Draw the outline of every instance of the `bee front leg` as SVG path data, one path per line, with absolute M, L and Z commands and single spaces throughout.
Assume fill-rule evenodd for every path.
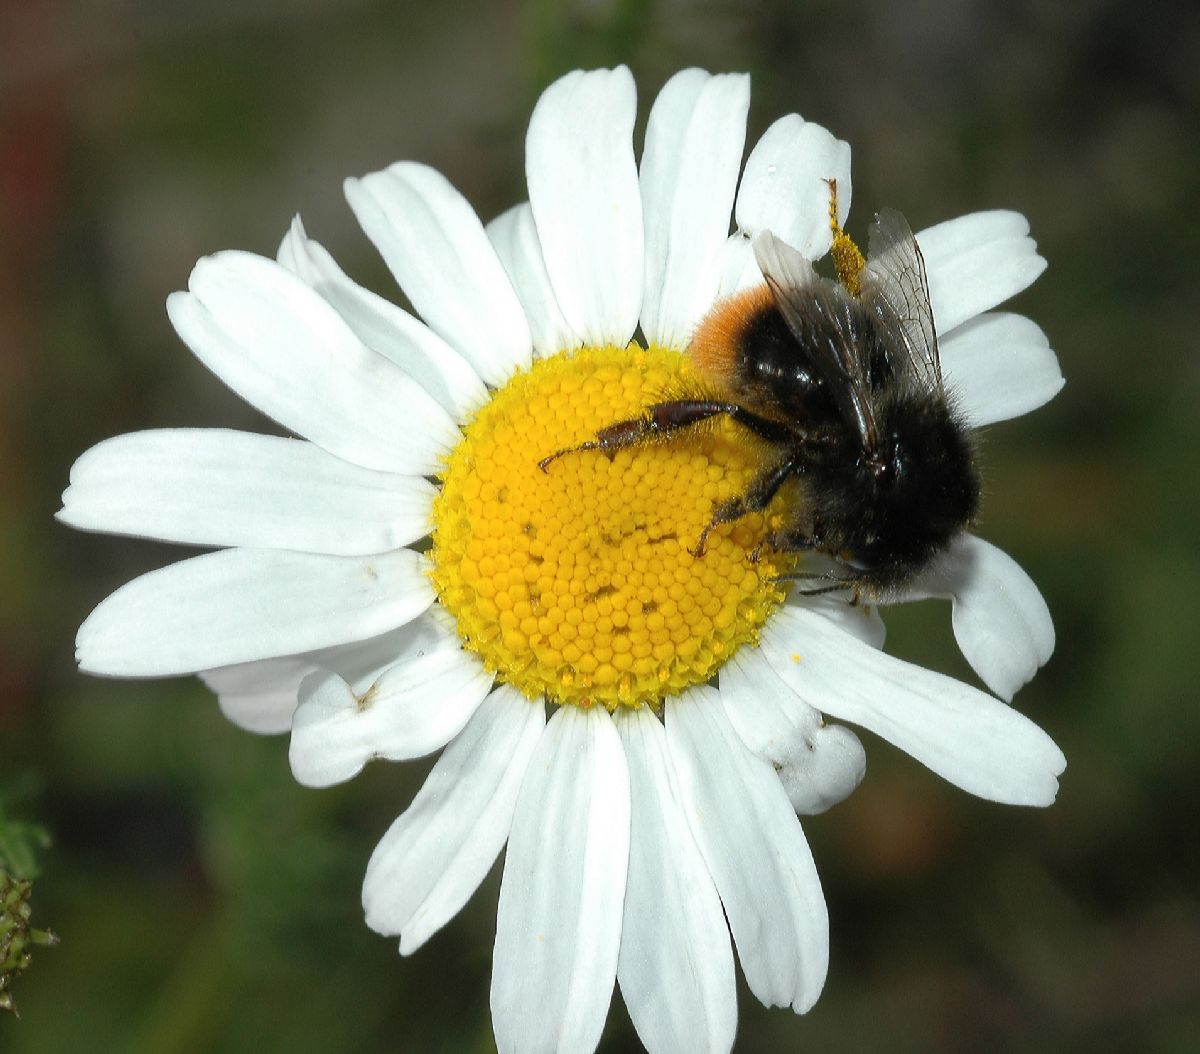
M 802 461 L 793 453 L 765 470 L 752 480 L 745 494 L 715 503 L 711 519 L 702 531 L 694 548 L 688 551 L 697 558 L 704 556 L 708 534 L 719 525 L 734 521 L 752 512 L 760 511 L 767 506 L 786 480 L 802 471 Z
M 812 533 L 798 528 L 774 531 L 767 535 L 749 554 L 749 561 L 756 564 L 759 560 L 763 549 L 785 553 L 809 551 L 818 548 L 820 543 Z
M 797 592 L 799 596 L 813 597 L 851 589 L 850 606 L 859 605 L 862 595 L 862 584 L 854 574 L 838 574 L 831 571 L 793 571 L 776 576 L 777 581 L 817 582 L 823 584 L 807 586 Z M 820 526 L 816 524 L 811 531 L 795 528 L 773 533 L 764 543 L 781 552 L 819 551 L 824 549 Z
M 814 550 L 820 548 L 821 542 L 817 531 L 797 528 L 791 528 L 773 532 L 764 540 L 763 544 L 778 552 L 801 552 Z

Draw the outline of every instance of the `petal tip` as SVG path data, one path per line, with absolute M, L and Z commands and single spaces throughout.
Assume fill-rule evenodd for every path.
M 191 292 L 184 290 L 178 290 L 170 293 L 164 300 L 169 319 L 174 323 L 177 316 L 189 310 L 186 303 L 195 298 Z

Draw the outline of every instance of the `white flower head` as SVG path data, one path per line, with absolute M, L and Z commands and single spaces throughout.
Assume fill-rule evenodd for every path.
M 544 472 L 537 462 L 697 382 L 685 348 L 718 299 L 762 284 L 752 238 L 767 230 L 812 261 L 831 250 L 830 180 L 841 224 L 851 203 L 850 147 L 794 114 L 773 123 L 742 163 L 750 80 L 691 69 L 672 77 L 652 106 L 640 168 L 631 142 L 637 101 L 628 69 L 571 72 L 541 95 L 525 143 L 529 199 L 485 226 L 444 176 L 408 161 L 345 184 L 348 202 L 421 319 L 353 283 L 296 219 L 273 260 L 241 251 L 205 257 L 167 307 L 181 339 L 227 385 L 299 438 L 187 429 L 138 432 L 102 442 L 75 463 L 60 518 L 73 526 L 215 548 L 131 581 L 99 605 L 78 632 L 78 663 L 88 673 L 132 677 L 200 673 L 232 721 L 255 732 L 291 732 L 290 763 L 300 782 L 321 787 L 351 778 L 369 761 L 441 754 L 419 794 L 378 844 L 362 892 L 368 924 L 412 953 L 457 913 L 507 846 L 497 919 L 491 1006 L 500 1051 L 591 1051 L 599 1041 L 615 981 L 649 1051 L 729 1051 L 736 1027 L 734 950 L 755 996 L 804 1013 L 823 989 L 829 951 L 826 902 L 798 816 L 830 808 L 858 786 L 866 756 L 844 720 L 880 735 L 963 789 L 1002 803 L 1049 805 L 1066 762 L 1044 732 L 996 696 L 885 654 L 879 606 L 792 588 L 788 576 L 806 556 L 771 550 L 772 506 L 718 526 L 699 557 L 694 543 L 718 504 L 745 487 L 762 462 L 754 441 L 726 419 L 668 441 L 565 455 Z M 990 310 L 1030 284 L 1044 267 L 1021 215 L 988 211 L 918 232 L 947 389 L 972 427 L 1025 413 L 1051 398 L 1063 383 L 1046 338 L 1030 319 Z M 1005 701 L 1050 657 L 1054 631 L 1039 591 L 1009 556 L 965 533 L 891 601 L 948 596 L 959 646 L 983 682 Z

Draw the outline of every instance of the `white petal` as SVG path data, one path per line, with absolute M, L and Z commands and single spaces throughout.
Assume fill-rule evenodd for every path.
M 769 127 L 748 157 L 737 198 L 735 217 L 739 231 L 752 237 L 767 229 L 813 261 L 827 253 L 832 243 L 829 209 L 830 196 L 829 179 L 837 180 L 839 222 L 844 222 L 850 206 L 852 192 L 849 144 L 836 138 L 824 128 L 793 114 L 781 118 Z
M 540 357 L 548 357 L 560 351 L 576 347 L 582 343 L 563 316 L 549 279 L 530 205 L 526 202 L 509 209 L 487 225 L 487 233 L 523 307 L 530 326 L 534 353 Z
M 499 898 L 491 994 L 492 1017 L 499 1054 L 595 1050 L 604 1025 L 616 972 L 629 848 L 630 796 L 627 768 L 619 738 L 607 710 L 563 706 L 553 715 L 538 743 L 519 794 Z
M 412 954 L 462 908 L 486 875 L 507 839 L 522 778 L 545 725 L 545 706 L 531 702 L 510 687 L 501 686 L 487 697 L 460 735 L 448 745 L 407 810 L 393 824 L 374 851 L 364 879 L 363 902 L 367 924 L 378 933 L 401 936 L 400 953 Z
M 731 1050 L 737 1018 L 734 970 L 728 930 L 713 881 L 688 826 L 667 751 L 664 728 L 648 709 L 618 711 L 616 719 L 629 769 L 632 805 L 629 865 L 618 972 L 623 997 L 642 1044 L 655 1054 L 698 1054 Z
M 772 765 L 747 750 L 729 723 L 714 689 L 694 689 L 665 701 L 666 740 L 689 821 L 722 900 L 747 983 L 757 998 L 768 1006 L 789 1005 L 803 1013 L 813 1006 L 824 984 L 828 963 L 828 916 L 815 865 L 798 820 Z
M 218 704 L 223 714 L 234 724 L 250 732 L 272 735 L 289 731 L 293 714 L 298 703 L 298 685 L 317 665 L 299 656 L 289 656 L 222 667 L 200 673 L 202 680 L 218 697 Z M 318 653 L 308 652 L 304 656 Z
M 363 343 L 399 366 L 459 422 L 465 421 L 487 398 L 487 389 L 467 361 L 442 338 L 401 308 L 354 282 L 345 274 L 325 248 L 307 236 L 298 215 L 281 243 L 277 256 L 279 262 L 313 288 L 335 308 Z
M 750 288 L 763 285 L 764 279 L 754 253 L 751 238 L 746 234 L 740 231 L 731 235 L 726 241 L 721 253 L 720 271 L 721 275 L 718 290 L 718 300 L 733 296 Z
M 371 759 L 404 760 L 421 757 L 443 746 L 461 731 L 492 687 L 493 679 L 476 656 L 464 651 L 451 625 L 440 619 L 429 617 L 415 620 L 396 661 L 363 691 L 357 691 L 342 677 L 327 671 L 312 672 L 299 686 L 299 705 L 293 719 L 289 757 L 294 777 L 302 784 L 318 788 L 352 779 Z
M 866 768 L 866 754 L 861 742 L 851 729 L 837 724 L 825 724 L 814 731 L 811 741 L 802 744 L 795 754 L 776 763 L 776 768 L 780 779 L 796 812 L 801 815 L 815 815 L 824 812 L 847 798 L 864 779 Z
M 397 548 L 428 534 L 435 487 L 423 478 L 371 471 L 345 462 L 304 441 L 218 429 L 167 429 L 133 433 L 105 440 L 82 455 L 73 466 L 58 520 L 82 529 L 137 535 L 188 544 L 284 549 L 340 555 L 377 553 Z
M 613 70 L 572 71 L 545 90 L 532 113 L 526 141 L 526 172 L 530 201 L 549 277 L 563 314 L 572 329 L 589 344 L 625 346 L 638 324 L 643 278 L 643 236 L 641 203 L 631 136 L 636 112 L 636 90 L 630 70 L 623 66 Z
M 463 356 L 486 383 L 500 387 L 517 368 L 529 365 L 531 354 L 530 336 L 524 313 L 474 210 L 445 177 L 430 167 L 412 162 L 398 162 L 385 170 L 344 182 L 345 195 L 359 222 L 384 259 L 406 296 L 428 325 Z
M 931 304 L 938 334 L 948 336 L 952 329 L 1015 295 L 1031 284 L 1047 266 L 1045 260 L 1037 254 L 1035 241 L 1028 236 L 1029 225 L 1025 217 L 1015 212 L 997 210 L 971 214 L 941 223 L 916 234 L 927 271 Z
M 745 744 L 756 754 L 775 765 L 794 808 L 800 815 L 820 814 L 846 798 L 859 785 L 865 773 L 866 757 L 860 742 L 849 729 L 825 724 L 819 712 L 800 699 L 773 671 L 759 649 L 742 648 L 726 664 L 720 672 L 720 697 L 729 721 Z
M 820 612 L 825 617 L 873 648 L 879 649 L 883 647 L 886 635 L 886 628 L 877 605 L 855 601 L 851 591 L 839 591 L 807 596 L 794 589 L 785 602 L 789 605 L 801 607 Z M 825 555 L 813 553 L 809 557 L 805 566 L 815 570 L 841 571 L 837 562 L 829 558 L 827 565 Z
M 947 388 L 969 425 L 979 427 L 1025 414 L 1051 400 L 1065 384 L 1058 362 L 1043 331 L 1027 317 L 1008 313 L 985 313 L 953 329 L 940 343 L 941 361 Z
M 731 657 L 719 673 L 720 699 L 731 724 L 747 747 L 764 759 L 774 762 L 793 753 L 797 738 L 809 738 L 822 724 L 821 714 L 798 697 L 773 671 L 758 648 L 742 648 Z
M 368 557 L 337 557 L 266 550 L 228 549 L 181 561 L 134 579 L 105 599 L 82 624 L 77 637 L 77 661 L 84 672 L 126 677 L 169 676 L 363 640 L 410 621 L 433 602 L 434 596 L 418 553 L 405 549 Z
M 953 679 L 874 650 L 843 631 L 814 611 L 784 606 L 763 631 L 763 652 L 779 677 L 811 705 L 825 713 L 862 726 L 893 743 L 954 784 L 980 797 L 1011 804 L 1048 805 L 1054 798 L 1066 759 L 1047 734 L 1018 712 L 989 695 Z
M 640 175 L 644 219 L 646 266 L 641 314 L 642 329 L 649 341 L 667 347 L 685 347 L 696 324 L 709 311 L 716 297 L 744 142 L 750 95 L 749 76 L 742 74 L 711 75 L 700 69 L 688 69 L 674 75 L 663 88 L 650 111 Z
M 167 299 L 168 313 L 179 335 L 203 363 L 237 393 L 267 415 L 335 455 L 367 468 L 411 474 L 432 474 L 441 467 L 441 457 L 461 438 L 450 416 L 415 382 L 395 365 L 366 347 L 325 300 L 276 262 L 244 252 L 227 251 L 199 260 L 189 278 L 190 293 L 174 293 Z
M 965 657 L 989 688 L 1007 701 L 1051 658 L 1056 638 L 1050 612 L 1037 586 L 1021 567 L 1003 551 L 977 537 L 965 534 L 904 593 L 903 600 L 939 597 L 952 599 L 952 621 L 955 637 Z
M 365 691 L 383 669 L 393 663 L 411 632 L 411 623 L 380 635 L 350 644 L 201 671 L 200 677 L 210 689 L 217 693 L 220 709 L 233 723 L 249 731 L 264 734 L 277 734 L 290 730 L 293 713 L 297 707 L 299 686 L 305 677 L 319 669 L 332 670 L 346 679 L 357 692 Z M 422 615 L 412 621 L 417 622 L 428 616 Z

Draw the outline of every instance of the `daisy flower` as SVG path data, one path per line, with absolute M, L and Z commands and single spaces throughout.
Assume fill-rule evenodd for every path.
M 639 166 L 632 143 L 637 97 L 627 68 L 570 73 L 544 91 L 525 140 L 528 199 L 486 225 L 440 173 L 409 161 L 345 183 L 347 200 L 420 319 L 353 282 L 296 219 L 273 259 L 233 250 L 202 259 L 167 308 L 182 341 L 227 385 L 298 439 L 203 428 L 123 434 L 77 460 L 59 517 L 73 526 L 215 548 L 130 581 L 99 605 L 78 632 L 78 664 L 87 673 L 134 678 L 200 673 L 231 721 L 258 733 L 290 731 L 290 764 L 300 782 L 321 787 L 351 778 L 371 759 L 404 760 L 442 751 L 425 784 L 376 848 L 362 892 L 367 923 L 411 954 L 459 911 L 507 845 L 497 918 L 490 1008 L 500 1051 L 590 1051 L 599 1042 L 615 980 L 649 1051 L 729 1051 L 736 1027 L 734 947 L 750 990 L 764 1003 L 808 1011 L 827 976 L 829 918 L 798 814 L 819 813 L 852 792 L 866 768 L 862 743 L 839 719 L 881 736 L 962 789 L 1001 803 L 1049 805 L 1065 760 L 1048 736 L 1006 703 L 1051 653 L 1054 629 L 1038 589 L 1006 554 L 967 533 L 899 598 L 948 597 L 961 651 L 994 695 L 885 654 L 878 607 L 787 590 L 796 555 L 748 556 L 769 534 L 772 508 L 714 529 L 702 559 L 689 551 L 715 504 L 744 488 L 756 466 L 754 443 L 729 422 L 606 457 L 578 453 L 541 472 L 538 461 L 689 383 L 688 337 L 718 299 L 762 282 L 750 239 L 768 230 L 813 261 L 830 251 L 829 180 L 844 221 L 852 193 L 849 145 L 793 113 L 772 124 L 743 162 L 749 78 L 687 69 L 671 79 L 653 103 Z M 990 310 L 1031 283 L 1044 269 L 1022 215 L 998 211 L 964 216 L 919 233 L 948 388 L 972 427 L 1023 414 L 1053 397 L 1063 382 L 1045 336 L 1028 318 Z

